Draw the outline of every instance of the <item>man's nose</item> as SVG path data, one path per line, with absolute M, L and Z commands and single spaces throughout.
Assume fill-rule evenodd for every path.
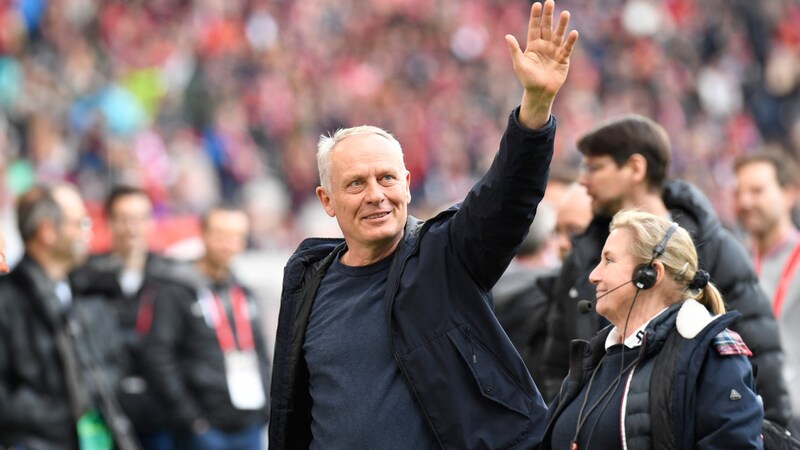
M 588 188 L 589 180 L 589 176 L 587 171 L 583 170 L 579 172 L 577 180 L 579 184 L 583 186 Z
M 377 181 L 373 180 L 368 182 L 366 189 L 366 201 L 374 203 L 379 203 L 385 199 L 385 195 L 381 186 Z

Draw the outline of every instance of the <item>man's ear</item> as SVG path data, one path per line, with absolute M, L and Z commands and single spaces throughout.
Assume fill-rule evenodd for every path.
M 793 186 L 786 186 L 782 188 L 786 205 L 790 209 L 793 207 L 797 207 L 800 200 L 800 188 Z
M 59 234 L 58 231 L 58 227 L 56 223 L 49 219 L 43 220 L 38 226 L 35 233 L 36 239 L 48 246 L 53 245 L 58 239 Z
M 322 186 L 318 186 L 315 192 L 327 214 L 331 217 L 335 217 L 335 211 L 332 204 L 332 199 L 328 192 Z
M 407 203 L 410 203 L 411 201 L 410 185 L 411 175 L 410 171 L 406 170 L 406 189 Z
M 647 170 L 647 160 L 643 155 L 639 154 L 632 154 L 626 163 L 629 167 L 633 176 L 633 179 L 638 182 L 642 182 L 646 180 Z

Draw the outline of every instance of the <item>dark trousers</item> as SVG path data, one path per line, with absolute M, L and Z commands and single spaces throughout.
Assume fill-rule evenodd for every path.
M 176 434 L 176 450 L 264 450 L 264 446 L 262 440 L 262 427 L 258 425 L 235 432 L 228 432 L 213 428 L 201 434 L 197 434 L 190 432 L 181 432 Z

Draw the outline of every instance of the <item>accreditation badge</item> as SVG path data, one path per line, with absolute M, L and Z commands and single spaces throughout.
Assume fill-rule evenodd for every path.
M 246 351 L 231 350 L 224 353 L 227 383 L 231 401 L 234 407 L 241 410 L 257 410 L 263 408 L 267 402 L 264 390 L 256 352 L 252 350 Z

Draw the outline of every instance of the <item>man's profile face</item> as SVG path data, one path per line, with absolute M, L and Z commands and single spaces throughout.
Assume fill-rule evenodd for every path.
M 111 233 L 114 250 L 117 254 L 127 255 L 135 251 L 143 252 L 148 250 L 150 232 L 152 228 L 152 206 L 147 196 L 139 194 L 119 196 L 112 205 L 108 219 L 109 229 Z
M 583 233 L 589 225 L 592 219 L 592 199 L 588 195 L 584 186 L 578 185 L 570 186 L 564 194 L 557 210 L 556 223 L 555 229 L 560 259 L 564 259 L 572 248 L 572 238 Z
M 627 165 L 617 166 L 613 158 L 607 155 L 597 156 L 586 155 L 583 159 L 581 174 L 579 178 L 580 184 L 586 187 L 587 192 L 591 198 L 592 211 L 596 216 L 611 217 L 622 209 L 625 194 L 630 188 L 630 170 Z
M 364 250 L 390 248 L 398 243 L 401 238 L 408 214 L 410 173 L 406 170 L 400 153 L 393 149 L 384 137 L 374 134 L 357 134 L 340 141 L 330 154 L 331 192 L 321 187 L 316 191 L 324 208 L 328 215 L 336 218 L 340 228 L 351 249 Z
M 72 188 L 58 188 L 53 191 L 53 197 L 60 206 L 62 213 L 62 219 L 57 231 L 57 239 L 52 248 L 54 256 L 68 262 L 73 267 L 82 263 L 88 255 L 89 245 L 91 237 L 91 221 L 81 196 Z
M 735 209 L 738 220 L 748 233 L 758 236 L 764 235 L 774 228 L 782 217 L 790 215 L 791 205 L 790 195 L 779 185 L 775 168 L 768 162 L 753 162 L 740 167 L 736 174 Z

